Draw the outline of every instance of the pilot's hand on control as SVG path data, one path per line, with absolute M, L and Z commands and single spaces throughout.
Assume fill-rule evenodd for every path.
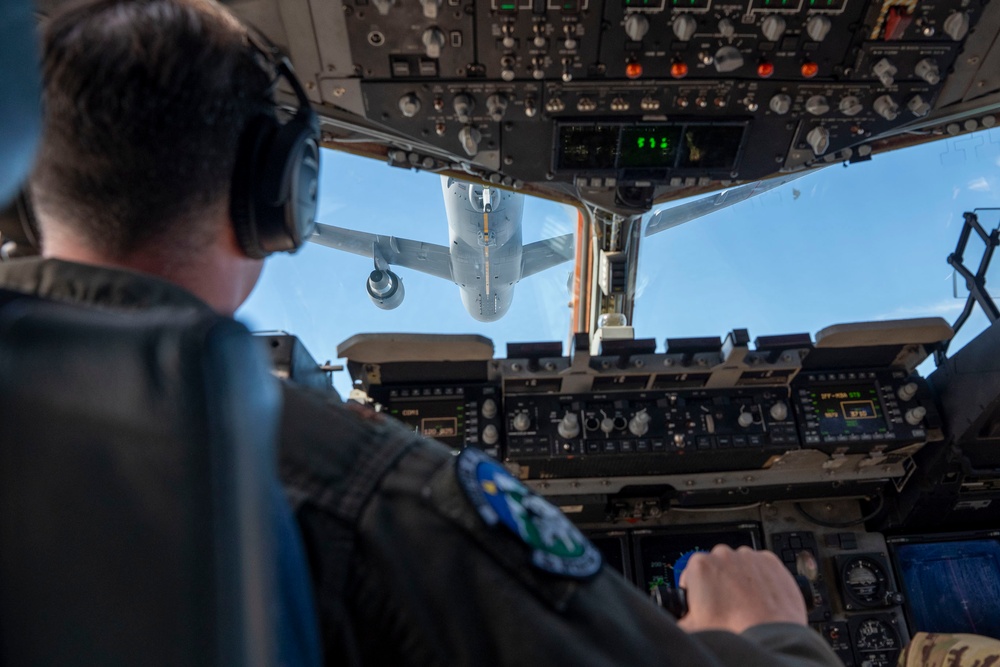
M 697 553 L 691 556 L 681 576 L 679 584 L 687 591 L 688 614 L 677 623 L 685 631 L 692 632 L 713 629 L 720 629 L 738 633 L 758 624 L 781 622 L 807 624 L 807 613 L 803 598 L 791 574 L 773 553 L 766 551 L 756 551 L 744 546 L 735 551 L 728 546 L 719 544 L 709 553 Z

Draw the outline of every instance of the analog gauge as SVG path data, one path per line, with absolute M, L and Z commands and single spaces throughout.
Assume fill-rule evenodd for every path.
M 870 557 L 855 557 L 844 562 L 841 568 L 842 581 L 847 608 L 884 606 L 886 602 L 887 584 L 887 577 L 885 569 L 880 563 Z
M 881 618 L 871 617 L 858 619 L 853 632 L 854 642 L 859 664 L 869 667 L 889 667 L 896 663 L 900 646 L 899 636 L 891 624 Z

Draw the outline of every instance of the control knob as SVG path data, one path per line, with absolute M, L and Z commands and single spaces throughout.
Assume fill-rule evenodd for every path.
M 606 434 L 610 435 L 614 431 L 615 427 L 614 421 L 612 418 L 605 416 L 600 423 L 600 429 Z
M 731 39 L 735 34 L 735 27 L 731 20 L 727 18 L 722 18 L 718 24 L 718 31 L 725 39 Z
M 539 49 L 545 48 L 547 42 L 544 23 L 534 23 L 533 28 L 535 36 L 533 40 L 533 45 Z
M 687 42 L 694 35 L 697 28 L 697 22 L 695 18 L 689 14 L 680 14 L 672 21 L 672 29 L 677 39 L 682 42 Z
M 919 388 L 918 384 L 914 382 L 909 382 L 899 387 L 897 395 L 901 401 L 906 402 L 910 401 L 916 394 Z
M 752 413 L 744 411 L 740 413 L 737 419 L 739 426 L 743 428 L 747 428 L 754 424 L 754 417 Z
M 785 32 L 786 28 L 786 22 L 784 18 L 778 15 L 768 15 L 761 24 L 761 32 L 765 39 L 770 42 L 777 42 Z
M 567 412 L 557 426 L 557 431 L 560 436 L 565 439 L 572 439 L 577 437 L 580 433 L 580 427 L 579 418 L 577 414 L 573 412 Z
M 530 416 L 525 412 L 518 412 L 514 417 L 512 423 L 514 430 L 522 432 L 528 430 L 531 424 Z
M 788 417 L 788 405 L 783 401 L 776 401 L 771 407 L 769 411 L 771 418 L 776 421 L 785 421 Z
M 918 426 L 926 415 L 926 409 L 922 406 L 917 406 L 907 411 L 904 416 L 906 422 L 912 426 Z
M 717 71 L 721 73 L 731 72 L 741 68 L 744 64 L 744 60 L 743 56 L 738 49 L 732 46 L 722 46 L 716 53 L 714 57 L 714 64 Z
M 961 41 L 968 34 L 970 26 L 970 21 L 968 13 L 957 11 L 951 14 L 944 22 L 943 27 L 944 32 L 951 38 L 956 41 Z
M 544 79 L 545 75 L 544 67 L 544 59 L 536 57 L 532 59 L 532 77 L 537 80 Z
M 821 15 L 812 15 L 806 23 L 806 32 L 810 39 L 816 42 L 822 42 L 831 30 L 831 22 L 828 17 Z
M 626 16 L 624 26 L 626 34 L 630 40 L 638 42 L 642 40 L 649 30 L 649 21 L 643 14 L 637 13 L 631 13 Z
M 487 110 L 492 120 L 499 122 L 503 117 L 506 111 L 508 104 L 508 100 L 505 95 L 493 94 L 486 99 Z
M 827 98 L 822 95 L 813 95 L 806 101 L 805 106 L 806 111 L 813 115 L 823 115 L 830 111 L 830 107 Z
M 433 27 L 424 31 L 421 38 L 425 48 L 425 53 L 428 58 L 436 59 L 440 57 L 441 49 L 446 44 L 446 39 L 444 34 L 439 28 Z
M 816 126 L 806 136 L 806 141 L 816 156 L 824 155 L 829 147 L 830 133 L 828 129 L 822 126 Z
M 455 96 L 453 103 L 453 107 L 456 115 L 459 122 L 466 123 L 470 122 L 472 112 L 475 106 L 474 100 L 467 94 L 462 93 Z
M 915 74 L 926 82 L 931 85 L 937 85 L 940 81 L 940 70 L 936 61 L 930 58 L 924 58 L 917 63 L 915 67 Z
M 478 152 L 478 146 L 481 140 L 481 134 L 479 130 L 469 125 L 465 125 L 459 132 L 458 137 L 463 149 L 470 157 L 475 156 Z
M 433 20 L 437 18 L 438 14 L 438 8 L 441 4 L 441 0 L 420 0 L 420 4 L 422 5 L 424 17 Z
M 886 58 L 882 58 L 872 67 L 872 72 L 884 87 L 891 87 L 895 81 L 894 77 L 898 71 L 897 67 Z
M 635 436 L 640 437 L 644 435 L 648 432 L 651 419 L 650 415 L 643 409 L 636 413 L 629 422 L 628 425 L 629 431 Z
M 497 443 L 499 439 L 499 433 L 497 427 L 492 424 L 488 424 L 483 430 L 481 437 L 484 444 L 491 446 Z
M 491 398 L 487 398 L 483 403 L 481 407 L 481 413 L 484 418 L 489 419 L 493 419 L 498 414 L 498 407 L 496 401 Z
M 420 111 L 421 103 L 418 97 L 412 93 L 408 93 L 400 98 L 398 104 L 400 110 L 403 115 L 408 118 L 412 118 Z
M 769 103 L 769 108 L 775 113 L 781 115 L 787 114 L 790 110 L 792 101 L 790 96 L 784 93 L 780 93 L 772 97 Z
M 896 119 L 898 115 L 898 104 L 888 95 L 882 95 L 874 101 L 873 108 L 877 114 L 887 120 L 892 121 Z
M 847 116 L 854 116 L 858 114 L 863 110 L 863 106 L 859 98 L 853 95 L 848 95 L 841 99 L 839 103 L 839 107 L 840 112 Z

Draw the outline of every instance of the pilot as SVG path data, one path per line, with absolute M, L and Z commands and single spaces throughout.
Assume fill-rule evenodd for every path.
M 790 575 L 772 553 L 722 547 L 692 557 L 680 583 L 688 589 L 690 614 L 677 623 L 602 562 L 598 552 L 564 515 L 475 448 L 458 454 L 360 406 L 349 407 L 328 395 L 284 385 L 279 470 L 303 537 L 313 582 L 327 664 L 402 665 L 840 665 L 835 655 L 807 625 L 804 603 Z M 208 309 L 231 316 L 253 288 L 263 264 L 237 226 L 236 180 L 246 177 L 241 143 L 262 117 L 274 115 L 273 76 L 246 30 L 224 8 L 207 0 L 94 0 L 73 4 L 47 21 L 43 38 L 44 120 L 40 151 L 29 183 L 43 242 L 43 257 L 0 263 L 0 286 L 90 307 L 126 311 L 156 307 Z

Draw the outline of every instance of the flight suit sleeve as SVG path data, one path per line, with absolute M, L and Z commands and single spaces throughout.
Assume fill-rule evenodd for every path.
M 588 572 L 586 565 L 559 573 L 559 557 L 539 560 L 536 545 L 501 522 L 490 524 L 469 497 L 458 472 L 461 463 L 436 443 L 421 443 L 401 458 L 384 479 L 359 519 L 349 608 L 359 653 L 374 664 L 468 665 L 681 666 L 840 666 L 839 660 L 811 629 L 792 625 L 760 626 L 740 636 L 725 632 L 685 633 L 661 610 L 610 567 Z

